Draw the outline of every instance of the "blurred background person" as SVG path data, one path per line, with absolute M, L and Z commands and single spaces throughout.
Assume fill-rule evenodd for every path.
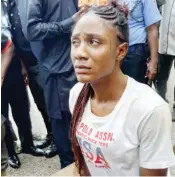
M 28 78 L 27 84 L 28 84 L 35 102 L 37 107 L 41 114 L 43 118 L 46 128 L 47 132 L 47 136 L 45 140 L 44 141 L 40 141 L 37 145 L 38 148 L 44 148 L 50 145 L 51 145 L 47 151 L 47 157 L 52 157 L 56 155 L 57 153 L 56 147 L 54 143 L 50 120 L 47 114 L 46 108 L 45 105 L 44 94 L 42 86 L 40 73 L 37 59 L 36 58 L 32 52 L 30 44 L 25 37 L 22 31 L 22 29 L 20 17 L 19 12 L 21 12 L 21 8 L 24 9 L 24 7 L 20 5 L 19 1 L 17 0 L 8 0 L 8 10 L 9 18 L 11 25 L 11 29 L 14 41 L 15 41 L 15 47 L 18 52 L 19 56 L 22 61 L 22 73 L 24 77 L 24 78 Z
M 8 28 L 8 18 L 6 13 L 4 12 L 3 7 L 2 5 L 1 8 L 1 87 L 2 87 L 4 79 L 10 63 L 12 59 L 14 47 L 12 42 L 10 32 Z M 6 123 L 6 119 L 1 113 L 1 176 L 6 176 L 6 170 L 8 166 L 8 155 L 5 140 L 6 132 L 5 121 Z
M 170 73 L 173 63 L 175 60 L 175 0 L 167 0 L 165 5 L 162 6 L 162 18 L 160 26 L 159 48 L 159 61 L 158 74 L 157 76 L 155 85 L 157 90 L 161 97 L 167 101 L 168 102 L 167 97 L 166 99 L 167 86 L 167 82 L 169 78 Z M 175 110 L 175 104 L 174 102 L 173 107 Z M 175 62 L 174 65 L 175 67 Z
M 11 167 L 15 168 L 19 168 L 20 166 L 20 161 L 15 151 L 14 142 L 14 138 L 12 130 L 8 112 L 9 108 L 9 103 L 10 105 L 12 110 L 12 114 L 15 122 L 17 126 L 20 139 L 22 148 L 22 152 L 25 153 L 31 154 L 35 156 L 42 156 L 44 155 L 44 151 L 34 146 L 32 134 L 32 130 L 29 112 L 29 102 L 27 93 L 26 89 L 27 79 L 23 77 L 21 70 L 21 63 L 20 59 L 19 54 L 15 47 L 15 41 L 13 41 L 13 36 L 11 32 L 11 28 L 8 17 L 8 1 L 1 1 L 1 5 L 4 13 L 7 18 L 7 24 L 6 28 L 8 29 L 11 34 L 13 43 L 14 45 L 14 50 L 12 59 L 11 63 L 10 63 L 4 79 L 3 84 L 1 88 L 1 114 L 7 119 L 5 122 L 6 133 L 5 140 L 9 156 L 8 162 Z

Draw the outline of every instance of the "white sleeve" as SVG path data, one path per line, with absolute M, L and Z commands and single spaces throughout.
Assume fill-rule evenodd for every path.
M 172 124 L 171 113 L 168 104 L 164 104 L 164 105 L 157 107 L 150 116 L 146 119 L 140 124 L 138 132 L 140 141 L 140 148 L 139 152 L 140 160 L 140 167 L 148 169 L 162 169 L 171 167 L 175 165 L 175 157 L 173 151 L 171 138 Z
M 69 108 L 72 115 L 73 113 L 74 107 L 78 98 L 79 95 L 82 89 L 84 84 L 80 83 L 78 83 L 70 90 L 69 99 Z

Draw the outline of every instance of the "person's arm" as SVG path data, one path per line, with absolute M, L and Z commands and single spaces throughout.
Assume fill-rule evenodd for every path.
M 140 168 L 140 176 L 167 176 L 167 173 L 168 169 L 167 168 L 165 169 L 148 169 Z
M 71 17 L 62 21 L 58 22 L 44 22 L 43 15 L 44 17 L 44 9 L 42 3 L 44 3 L 40 0 L 29 0 L 28 2 L 27 19 L 27 23 L 26 30 L 27 34 L 26 36 L 29 41 L 38 41 L 43 40 L 47 38 L 53 38 L 60 35 L 64 33 L 69 33 L 71 30 L 71 28 L 74 23 L 84 11 L 81 10 L 77 13 Z
M 148 38 L 148 42 L 150 50 L 150 60 L 148 64 L 148 73 L 147 77 L 152 80 L 154 79 L 157 73 L 158 56 L 158 32 L 159 34 L 158 29 L 158 24 L 152 24 L 152 25 L 147 27 Z
M 160 12 L 159 12 L 156 1 L 154 0 L 142 0 L 143 6 L 143 11 L 145 27 L 147 31 L 148 43 L 150 51 L 150 55 L 151 54 L 149 59 L 147 71 L 146 77 L 147 77 L 151 80 L 153 80 L 156 75 L 157 71 L 158 53 L 158 22 L 160 22 L 161 18 Z
M 158 107 L 154 109 L 152 113 L 148 114 L 142 121 L 139 126 L 138 132 L 139 142 L 139 147 L 140 169 L 140 176 L 166 176 L 168 168 L 174 166 L 175 164 L 175 158 L 173 153 L 173 149 L 172 145 L 171 136 L 172 123 L 171 114 L 168 104 L 165 103 Z
M 11 41 L 9 41 L 6 45 L 6 46 L 2 52 L 1 59 L 1 87 L 2 87 L 6 73 L 8 69 L 8 67 L 12 59 L 13 55 L 14 47 Z

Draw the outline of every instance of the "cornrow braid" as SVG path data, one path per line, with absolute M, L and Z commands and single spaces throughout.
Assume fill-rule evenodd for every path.
M 118 36 L 122 43 L 123 42 L 129 42 L 129 37 L 128 20 L 127 18 L 128 14 L 128 8 L 124 5 L 125 6 L 118 5 L 116 1 L 112 1 L 110 6 L 94 6 L 88 10 L 93 12 L 101 18 L 108 21 L 109 22 L 111 22 L 113 26 L 117 28 L 121 34 L 122 35 Z
M 88 100 L 93 93 L 93 89 L 89 83 L 86 83 L 83 87 L 79 95 L 74 108 L 71 124 L 70 136 L 72 144 L 72 149 L 74 154 L 75 160 L 75 164 L 78 170 L 78 171 L 81 176 L 89 176 L 90 174 L 86 166 L 84 158 L 82 154 L 82 152 L 77 140 L 76 135 L 76 131 L 81 120 Z M 105 21 L 111 22 L 112 25 L 118 29 L 121 34 L 122 35 L 118 36 L 121 41 L 124 42 L 128 42 L 129 34 L 128 35 L 127 11 L 125 7 L 121 6 L 116 3 L 112 2 L 110 5 L 104 6 L 96 6 L 89 9 L 89 12 L 92 12 L 97 15 L 101 18 L 107 20 Z

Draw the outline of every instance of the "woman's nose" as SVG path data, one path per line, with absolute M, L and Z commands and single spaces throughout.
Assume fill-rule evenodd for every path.
M 78 47 L 75 55 L 77 56 L 75 58 L 79 60 L 87 60 L 88 58 L 88 54 L 86 44 L 82 43 L 81 43 L 79 47 Z

